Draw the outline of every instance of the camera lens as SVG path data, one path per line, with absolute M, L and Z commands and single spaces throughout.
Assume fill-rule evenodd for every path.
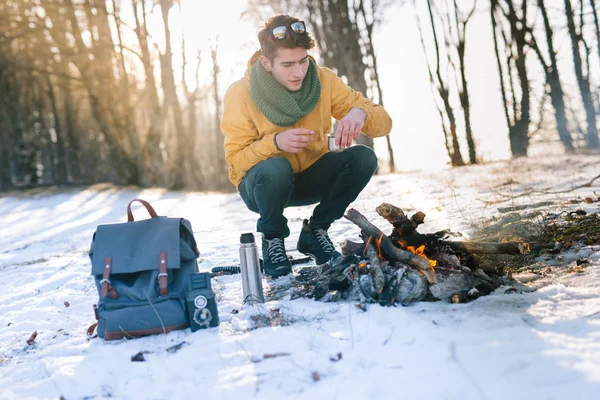
M 193 318 L 194 322 L 198 325 L 206 327 L 210 327 L 209 326 L 212 320 L 212 314 L 208 308 L 203 308 L 205 309 L 199 309 L 195 311 Z
M 206 297 L 202 295 L 198 295 L 200 296 L 195 297 L 194 302 L 195 307 L 200 309 L 206 307 L 208 303 L 208 301 Z

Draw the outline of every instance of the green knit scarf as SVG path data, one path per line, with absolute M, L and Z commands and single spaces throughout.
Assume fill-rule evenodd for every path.
M 250 76 L 250 85 L 251 95 L 254 101 L 264 116 L 275 125 L 283 127 L 291 126 L 299 120 L 310 113 L 316 106 L 320 98 L 321 87 L 316 66 L 312 60 L 309 60 L 309 65 L 307 73 L 303 81 L 301 89 L 297 91 L 289 91 L 282 85 L 278 83 L 271 73 L 265 70 L 261 63 L 257 60 L 251 67 Z

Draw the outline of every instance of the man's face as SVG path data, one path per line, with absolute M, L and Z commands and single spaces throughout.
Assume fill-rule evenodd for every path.
M 282 48 L 278 49 L 272 64 L 267 57 L 261 55 L 260 62 L 267 71 L 271 72 L 276 81 L 291 91 L 297 91 L 301 89 L 303 80 L 305 78 L 309 65 L 308 50 L 301 47 L 291 49 Z

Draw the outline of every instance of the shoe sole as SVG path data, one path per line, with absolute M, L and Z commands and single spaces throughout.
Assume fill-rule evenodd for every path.
M 265 275 L 266 275 L 273 279 L 276 279 L 280 277 L 290 275 L 288 274 L 292 273 L 292 269 L 286 266 L 280 266 L 271 271 L 273 273 L 269 273 L 265 271 Z
M 316 256 L 313 254 L 308 252 L 302 251 L 302 250 L 304 246 L 298 246 L 297 244 L 297 251 L 313 259 L 314 262 L 318 265 L 322 265 L 326 263 L 332 259 L 326 261 L 322 263 L 319 263 Z

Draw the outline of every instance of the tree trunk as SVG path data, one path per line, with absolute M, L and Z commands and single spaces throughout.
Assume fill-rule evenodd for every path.
M 197 110 L 196 105 L 197 99 L 197 95 L 200 85 L 198 75 L 201 63 L 201 53 L 198 49 L 197 62 L 195 70 L 195 87 L 194 91 L 190 91 L 186 78 L 187 72 L 187 63 L 185 35 L 182 29 L 181 33 L 182 37 L 181 46 L 182 68 L 182 73 L 181 77 L 183 90 L 186 98 L 188 107 L 187 111 L 188 115 L 187 137 L 188 143 L 186 147 L 188 153 L 187 156 L 190 167 L 188 171 L 188 176 L 193 183 L 194 189 L 199 190 L 204 189 L 202 169 L 198 160 L 198 155 L 196 143 L 197 127 Z M 180 12 L 183 13 L 181 4 L 180 2 Z
M 119 8 L 117 4 L 116 0 L 112 0 L 113 14 L 116 29 L 118 44 L 119 51 L 117 55 L 120 69 L 121 85 L 121 91 L 127 106 L 128 110 L 131 111 L 131 107 L 129 93 L 130 89 L 129 84 L 129 80 L 127 71 L 125 63 L 125 58 L 123 52 L 123 47 L 124 45 L 122 37 L 121 28 L 121 24 Z
M 545 5 L 543 0 L 538 0 L 538 5 L 542 14 L 545 28 L 546 40 L 550 58 L 550 65 L 546 64 L 538 49 L 538 54 L 546 72 L 547 80 L 550 90 L 550 95 L 552 104 L 555 111 L 555 116 L 559 137 L 566 151 L 570 152 L 574 150 L 573 141 L 567 126 L 567 121 L 564 102 L 564 95 L 557 65 L 556 54 L 553 43 L 553 30 L 550 24 Z
M 56 184 L 64 184 L 68 182 L 65 149 L 65 143 L 63 137 L 63 130 L 61 122 L 60 113 L 58 109 L 57 101 L 54 89 L 49 74 L 46 77 L 48 87 L 47 91 L 49 98 L 53 116 L 54 124 L 54 128 L 56 139 L 56 143 L 53 144 L 56 150 L 56 159 L 53 166 L 56 168 Z
M 177 95 L 175 82 L 173 72 L 172 55 L 171 38 L 169 24 L 169 14 L 170 10 L 173 5 L 173 0 L 161 0 L 160 3 L 162 15 L 165 38 L 165 53 L 160 55 L 161 67 L 162 84 L 165 100 L 165 109 L 171 110 L 175 128 L 174 136 L 176 140 L 176 149 L 175 156 L 171 161 L 171 179 L 169 188 L 175 190 L 180 190 L 184 188 L 184 179 L 186 164 L 186 131 L 183 122 L 181 109 Z
M 358 9 L 363 17 L 366 28 L 367 36 L 365 42 L 367 55 L 372 61 L 371 71 L 377 93 L 379 105 L 384 106 L 382 89 L 378 72 L 378 66 L 377 57 L 374 48 L 374 44 L 372 34 L 375 21 L 375 7 L 374 3 L 371 3 L 373 19 L 370 23 L 367 21 L 367 17 L 363 0 L 359 1 Z M 389 135 L 386 135 L 386 142 L 389 158 L 388 167 L 390 172 L 395 172 L 396 168 L 394 154 Z
M 590 3 L 592 8 L 593 16 L 595 31 L 598 56 L 600 57 L 600 24 L 597 10 L 595 0 L 590 0 Z
M 11 164 L 13 163 L 13 155 L 16 149 L 10 138 L 9 133 L 10 122 L 5 117 L 4 112 L 0 112 L 0 192 L 4 192 L 13 189 L 13 180 Z
M 565 8 L 569 35 L 571 39 L 574 67 L 580 93 L 586 114 L 587 130 L 587 146 L 592 149 L 596 149 L 600 147 L 600 142 L 598 136 L 595 107 L 593 101 L 590 87 L 589 76 L 584 76 L 582 58 L 579 49 L 581 38 L 576 31 L 572 6 L 570 0 L 565 0 Z
M 216 155 L 215 160 L 216 160 L 215 167 L 216 172 L 215 177 L 215 183 L 218 189 L 224 188 L 227 183 L 227 164 L 225 159 L 224 146 L 224 135 L 220 132 L 221 109 L 221 102 L 219 96 L 219 81 L 218 76 L 220 69 L 218 62 L 218 39 L 211 51 L 211 55 L 213 66 L 212 72 L 213 76 L 213 99 L 215 107 L 215 116 L 214 129 L 212 130 L 214 149 Z
M 466 50 L 466 30 L 470 17 L 472 16 L 476 6 L 475 2 L 473 8 L 468 17 L 464 21 L 459 21 L 459 8 L 456 0 L 454 0 L 455 19 L 458 37 L 457 51 L 459 58 L 459 64 L 462 88 L 459 93 L 460 102 L 463 109 L 463 113 L 465 125 L 465 131 L 469 155 L 469 160 L 470 164 L 477 164 L 477 152 L 472 130 L 470 110 L 470 100 L 466 76 L 465 52 Z
M 336 68 L 340 76 L 345 76 L 349 86 L 367 97 L 367 83 L 365 77 L 366 66 L 363 61 L 363 53 L 360 45 L 361 39 L 359 28 L 351 18 L 347 0 L 314 0 L 318 3 L 312 6 L 318 6 L 321 23 L 313 26 L 313 32 L 319 31 L 319 35 L 315 34 L 316 39 L 321 38 L 319 44 L 323 50 L 321 54 L 326 66 Z M 356 142 L 373 148 L 373 139 L 361 134 Z M 311 23 L 317 19 L 310 19 Z
M 154 66 L 151 59 L 150 50 L 148 46 L 148 36 L 145 0 L 133 0 L 133 12 L 135 23 L 135 31 L 141 52 L 141 60 L 144 68 L 145 76 L 145 84 L 144 91 L 150 113 L 148 129 L 142 147 L 142 152 L 147 170 L 147 180 L 149 184 L 165 185 L 168 180 L 164 165 L 163 153 L 161 149 L 161 144 L 164 127 L 164 115 L 163 110 L 160 106 L 157 91 L 157 86 L 154 74 Z
M 516 47 L 516 55 L 515 62 L 520 88 L 521 95 L 520 102 L 520 114 L 517 120 L 509 131 L 510 146 L 513 157 L 527 156 L 529 145 L 530 104 L 530 92 L 529 83 L 526 65 L 526 51 L 525 53 L 526 40 L 525 36 L 527 31 L 527 3 L 522 1 L 522 15 L 521 19 L 518 18 L 512 0 L 506 0 L 509 10 L 509 21 L 511 29 L 511 33 Z
M 433 13 L 431 0 L 427 0 L 429 14 L 436 52 L 436 67 L 437 89 L 443 103 L 449 123 L 450 143 L 451 141 L 452 153 L 448 155 L 450 156 L 452 166 L 463 166 L 464 163 L 459 144 L 456 129 L 456 119 L 449 99 L 450 93 L 441 74 L 441 68 L 440 51 L 434 17 Z
M 63 106 L 65 125 L 66 138 L 68 143 L 66 156 L 67 162 L 68 174 L 72 181 L 78 182 L 82 178 L 81 151 L 80 139 L 77 130 L 76 114 L 70 87 L 68 80 L 63 77 L 61 87 L 61 94 L 63 102 Z
M 431 90 L 435 105 L 439 115 L 444 139 L 444 144 L 448 155 L 451 159 L 453 153 L 450 135 L 446 127 L 444 116 L 444 113 L 437 100 L 436 94 L 439 94 L 437 85 L 433 74 L 432 67 L 427 55 L 427 47 L 425 43 L 421 22 L 416 7 L 416 0 L 414 4 L 416 22 L 419 33 L 420 40 L 424 55 L 428 72 Z

